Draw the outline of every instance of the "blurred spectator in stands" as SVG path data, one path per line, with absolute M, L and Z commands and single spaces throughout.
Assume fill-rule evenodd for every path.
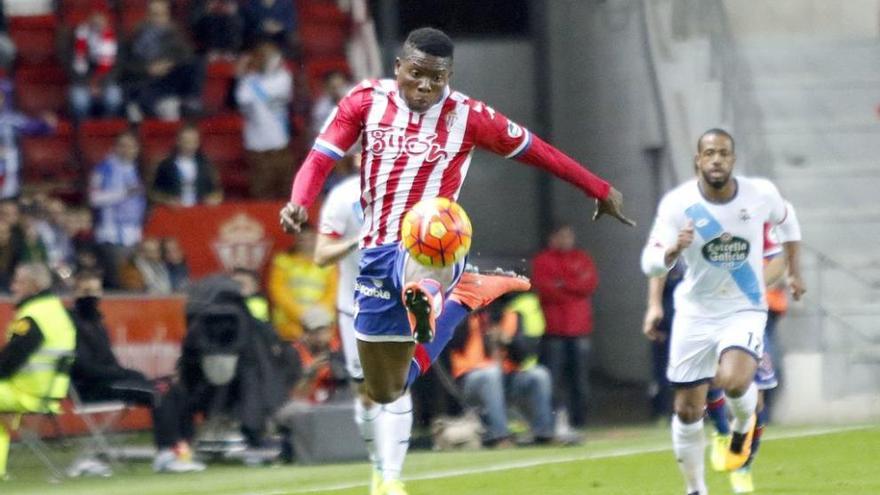
M 314 404 L 329 401 L 338 386 L 343 386 L 347 377 L 344 367 L 344 359 L 341 353 L 338 339 L 334 338 L 333 313 L 320 306 L 312 306 L 302 314 L 301 323 L 303 330 L 303 335 L 292 344 L 297 353 L 302 374 L 293 391 L 294 399 L 307 401 Z
M 143 185 L 140 178 L 137 161 L 141 147 L 134 132 L 126 131 L 117 136 L 113 151 L 93 169 L 89 183 L 89 200 L 97 215 L 97 226 L 95 230 L 95 238 L 99 243 L 130 248 L 140 242 L 145 215 L 146 201 Z
M 26 16 L 47 15 L 54 14 L 54 0 L 2 0 L 5 12 L 7 16 Z
M 3 220 L 0 220 L 0 291 L 7 293 L 10 289 L 10 285 L 15 268 L 22 256 L 20 243 L 14 238 L 12 225 Z
M 291 341 L 301 337 L 303 330 L 300 322 L 306 310 L 314 306 L 320 306 L 333 314 L 335 309 L 337 282 L 337 275 L 335 266 L 320 267 L 314 263 L 313 258 L 315 242 L 315 232 L 307 228 L 298 234 L 292 246 L 285 251 L 276 254 L 272 260 L 268 277 L 268 290 L 273 309 L 272 318 L 275 328 L 283 339 Z
M 29 262 L 34 263 L 47 264 L 48 258 L 47 250 L 40 236 L 37 219 L 31 215 L 27 214 L 22 216 L 22 222 L 21 222 L 23 234 L 22 255 L 20 262 Z
M 181 292 L 189 286 L 190 278 L 190 270 L 183 250 L 178 240 L 173 237 L 167 237 L 162 240 L 162 254 L 168 273 L 171 286 L 173 292 Z
M 0 68 L 7 70 L 11 68 L 16 56 L 16 47 L 13 41 L 9 35 L 4 2 L 0 1 Z
M 264 294 L 262 293 L 259 275 L 256 271 L 244 268 L 236 268 L 231 272 L 231 277 L 240 284 L 242 295 L 244 296 L 246 304 L 251 315 L 258 320 L 269 323 L 270 319 L 269 308 L 269 303 Z
M 182 115 L 198 115 L 201 109 L 201 92 L 205 69 L 195 57 L 185 34 L 171 19 L 170 4 L 167 0 L 151 0 L 148 7 L 148 17 L 135 31 L 126 47 L 125 70 L 125 79 L 131 102 L 129 109 L 129 118 L 138 122 L 144 113 L 150 116 L 158 116 L 167 120 L 177 120 Z
M 108 330 L 105 325 L 100 307 L 103 290 L 101 276 L 95 272 L 85 271 L 76 275 L 74 289 L 74 304 L 70 311 L 77 330 L 75 362 L 71 375 L 72 383 L 80 397 L 85 402 L 118 401 L 150 408 L 153 417 L 154 435 L 158 452 L 154 460 L 154 470 L 166 472 L 178 472 L 201 471 L 205 467 L 190 458 L 178 455 L 175 450 L 181 451 L 178 434 L 181 410 L 180 398 L 175 394 L 162 393 L 169 388 L 166 380 L 150 380 L 139 371 L 123 367 L 119 362 L 113 352 Z
M 18 145 L 18 139 L 20 135 L 42 135 L 52 132 L 59 121 L 53 113 L 45 113 L 39 118 L 32 118 L 14 109 L 12 93 L 12 82 L 5 78 L 0 80 L 0 198 L 9 198 L 18 196 L 20 192 L 21 160 Z M 20 88 L 23 92 L 26 88 Z
M 176 146 L 173 154 L 158 164 L 149 198 L 157 203 L 175 207 L 188 207 L 203 203 L 215 205 L 221 202 L 223 196 L 217 171 L 200 149 L 200 137 L 198 128 L 192 125 L 188 125 L 181 128 L 178 133 Z
M 75 28 L 69 63 L 71 72 L 70 99 L 72 113 L 75 118 L 80 119 L 95 115 L 100 116 L 118 116 L 123 103 L 122 90 L 118 82 L 117 60 L 118 44 L 116 34 L 110 19 L 110 13 L 99 6 L 85 22 Z
M 218 59 L 233 59 L 242 47 L 244 23 L 239 13 L 239 6 L 237 0 L 196 0 L 191 4 L 192 18 L 192 30 L 200 52 L 204 53 L 209 62 Z
M 270 40 L 286 50 L 295 46 L 296 42 L 296 13 L 293 0 L 246 0 L 243 5 L 242 14 L 244 20 L 245 38 L 246 45 L 250 47 L 263 40 Z
M 592 295 L 596 289 L 599 280 L 595 264 L 588 253 L 575 247 L 575 234 L 571 225 L 559 225 L 551 232 L 546 249 L 536 255 L 532 265 L 533 284 L 539 296 L 546 319 L 547 329 L 542 342 L 542 362 L 552 371 L 554 382 L 554 401 L 557 407 L 557 413 L 564 410 L 563 418 L 567 417 L 573 427 L 584 427 L 588 396 L 590 353 L 591 346 L 590 337 L 593 331 Z
M 321 94 L 312 105 L 311 126 L 313 134 L 317 136 L 329 116 L 333 111 L 340 100 L 345 96 L 352 86 L 352 81 L 346 74 L 340 71 L 330 71 L 322 77 L 323 85 L 323 90 Z
M 288 108 L 293 94 L 293 78 L 285 65 L 280 51 L 274 43 L 264 42 L 258 45 L 250 55 L 243 56 L 239 62 L 238 73 L 239 77 L 235 93 L 235 98 L 244 117 L 244 144 L 250 177 L 250 192 L 252 197 L 266 199 L 287 198 L 293 172 L 292 157 L 289 147 L 290 131 Z
M 554 421 L 552 411 L 552 386 L 549 372 L 526 356 L 523 362 L 516 362 L 510 353 L 503 365 L 510 371 L 505 372 L 495 350 L 499 331 L 483 331 L 486 326 L 485 313 L 476 313 L 468 317 L 457 329 L 449 345 L 450 351 L 452 374 L 461 387 L 465 401 L 469 406 L 477 408 L 486 429 L 483 440 L 485 445 L 493 447 L 506 447 L 511 445 L 511 433 L 508 427 L 507 400 L 515 401 L 528 418 L 534 443 L 547 443 L 554 440 Z M 503 332 L 507 339 L 513 337 Z
M 337 0 L 337 4 L 342 11 L 348 14 L 350 21 L 351 31 L 346 49 L 346 58 L 355 80 L 373 79 L 382 77 L 383 72 L 382 63 L 376 31 L 367 0 Z
M 135 252 L 121 269 L 120 275 L 123 289 L 138 292 L 145 292 L 151 294 L 170 294 L 172 290 L 171 280 L 167 265 L 163 259 L 160 241 L 156 238 L 146 237 L 140 244 Z
M 42 205 L 42 216 L 35 224 L 46 251 L 48 259 L 48 265 L 55 275 L 66 281 L 72 275 L 75 258 L 73 243 L 68 231 L 68 211 L 64 202 L 56 198 L 47 198 Z

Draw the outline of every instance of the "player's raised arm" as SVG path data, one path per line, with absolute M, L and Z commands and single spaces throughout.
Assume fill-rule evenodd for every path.
M 334 165 L 357 140 L 363 128 L 363 114 L 372 86 L 369 81 L 363 81 L 341 100 L 329 117 L 294 179 L 290 200 L 280 212 L 282 226 L 286 232 L 290 233 L 299 231 L 302 224 L 308 220 L 307 208 L 314 202 Z
M 682 252 L 694 241 L 694 228 L 691 222 L 679 229 L 670 213 L 670 206 L 666 197 L 659 205 L 656 217 L 641 257 L 641 266 L 644 273 L 650 277 L 664 276 L 674 265 Z
M 475 102 L 472 106 L 472 117 L 475 144 L 507 158 L 511 158 L 547 171 L 578 188 L 598 202 L 593 218 L 595 220 L 606 214 L 616 218 L 623 223 L 632 226 L 636 223 L 623 214 L 623 195 L 607 182 L 556 148 L 481 102 Z

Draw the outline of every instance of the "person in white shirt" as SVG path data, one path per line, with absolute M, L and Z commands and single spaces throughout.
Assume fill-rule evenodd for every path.
M 667 377 L 675 388 L 674 411 L 672 425 L 673 447 L 690 495 L 705 495 L 703 418 L 710 381 L 724 390 L 733 416 L 733 433 L 726 461 L 727 470 L 739 469 L 749 458 L 758 392 L 753 382 L 762 348 L 767 309 L 762 267 L 764 224 L 782 225 L 788 215 L 785 203 L 774 185 L 769 180 L 732 175 L 735 159 L 733 138 L 723 129 L 710 129 L 699 138 L 695 160 L 697 177 L 672 190 L 661 200 L 651 232 L 641 258 L 642 269 L 647 276 L 662 276 L 682 257 L 687 267 L 683 280 L 675 291 L 676 316 L 674 320 Z M 800 228 L 787 221 L 788 228 L 780 225 L 779 234 L 788 264 L 790 288 L 795 299 L 800 299 L 805 289 L 800 273 L 799 254 Z
M 293 171 L 290 166 L 293 161 L 289 148 L 290 126 L 288 108 L 293 96 L 293 81 L 291 73 L 285 66 L 280 49 L 269 41 L 258 44 L 251 56 L 243 56 L 239 63 L 239 78 L 235 92 L 236 101 L 245 119 L 244 128 L 244 145 L 249 168 L 251 196 L 257 198 L 287 198 Z

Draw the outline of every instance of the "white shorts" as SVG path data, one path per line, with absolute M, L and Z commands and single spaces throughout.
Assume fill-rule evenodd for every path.
M 745 311 L 721 318 L 705 318 L 675 315 L 673 322 L 667 378 L 674 385 L 695 385 L 713 379 L 716 373 L 719 360 L 724 351 L 733 348 L 746 351 L 759 360 L 763 352 L 763 340 L 767 314 L 760 311 Z
M 354 316 L 340 311 L 338 313 L 338 323 L 346 364 L 346 369 L 350 377 L 355 380 L 363 380 L 363 371 L 360 363 L 354 324 Z

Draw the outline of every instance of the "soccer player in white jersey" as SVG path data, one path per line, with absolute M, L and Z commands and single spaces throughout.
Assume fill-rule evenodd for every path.
M 586 195 L 597 200 L 595 218 L 607 214 L 629 225 L 634 223 L 622 214 L 622 194 L 578 163 L 489 106 L 450 89 L 454 46 L 446 34 L 430 27 L 411 31 L 395 64 L 395 79 L 363 81 L 338 103 L 295 178 L 289 203 L 281 210 L 281 222 L 286 231 L 295 232 L 307 219 L 307 209 L 313 202 L 333 165 L 357 140 L 362 143 L 361 199 L 366 221 L 360 238 L 361 258 L 357 280 L 355 329 L 367 394 L 376 402 L 393 403 L 418 374 L 424 372 L 447 344 L 457 323 L 470 311 L 484 305 L 505 292 L 528 289 L 528 281 L 513 277 L 483 276 L 463 272 L 463 263 L 435 271 L 417 265 L 400 246 L 400 223 L 406 212 L 420 200 L 441 197 L 457 200 L 474 149 L 479 147 L 548 171 L 581 189 Z
M 732 437 L 725 467 L 730 471 L 740 468 L 749 457 L 757 403 L 757 392 L 754 379 L 762 349 L 767 310 L 762 264 L 764 223 L 776 225 L 786 220 L 786 206 L 776 187 L 768 180 L 732 175 L 735 160 L 734 139 L 723 129 L 711 129 L 699 137 L 695 159 L 697 177 L 666 194 L 660 202 L 654 224 L 642 254 L 641 267 L 647 276 L 663 275 L 682 257 L 687 267 L 684 277 L 675 292 L 676 316 L 673 323 L 667 378 L 675 388 L 672 428 L 673 446 L 689 495 L 707 495 L 704 473 L 705 442 L 703 424 L 707 390 L 711 381 L 724 390 L 733 416 Z M 797 257 L 800 239 L 784 237 L 780 236 L 789 266 L 789 284 L 794 298 L 798 301 L 805 290 Z
M 400 476 L 409 444 L 413 420 L 411 395 L 407 392 L 395 401 L 384 405 L 373 402 L 363 389 L 363 373 L 358 356 L 354 325 L 354 306 L 355 282 L 358 272 L 359 253 L 356 249 L 364 219 L 360 199 L 360 180 L 355 174 L 341 182 L 330 191 L 322 207 L 315 253 L 315 262 L 322 266 L 336 262 L 339 269 L 339 287 L 337 297 L 338 323 L 341 335 L 347 370 L 356 387 L 355 408 L 355 421 L 367 447 L 373 470 L 370 495 L 406 495 Z

